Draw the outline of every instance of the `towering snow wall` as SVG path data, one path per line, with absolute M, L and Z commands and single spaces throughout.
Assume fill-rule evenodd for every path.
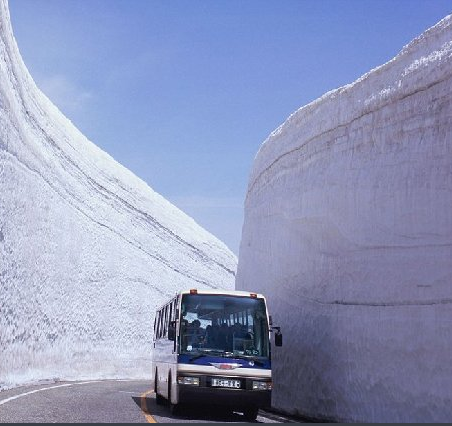
M 139 179 L 86 139 L 37 88 L 22 61 L 12 33 L 7 1 L 0 0 L 0 389 L 39 379 L 58 377 L 68 379 L 108 377 L 150 377 L 150 359 L 153 310 L 181 288 L 233 288 L 237 260 L 227 247 L 155 192 Z
M 452 417 L 452 17 L 448 16 L 410 43 L 391 61 L 365 75 L 352 84 L 330 92 L 296 112 L 263 143 L 256 157 L 249 183 L 236 284 L 237 289 L 251 288 L 267 294 L 275 320 L 283 327 L 284 347 L 274 349 L 274 384 L 273 405 L 288 412 L 344 421 L 450 421 Z

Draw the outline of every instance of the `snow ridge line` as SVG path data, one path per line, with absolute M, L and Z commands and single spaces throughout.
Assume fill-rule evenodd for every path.
M 87 213 L 85 212 L 72 202 L 70 200 L 71 197 L 64 197 L 62 193 L 52 186 L 49 180 L 48 180 L 37 171 L 33 169 L 25 163 L 20 160 L 15 154 L 9 152 L 7 153 L 16 159 L 18 163 L 40 178 L 58 195 L 73 208 L 90 220 L 98 225 L 107 229 L 124 240 L 135 248 L 141 251 L 150 257 L 155 259 L 174 271 L 196 282 L 212 288 L 217 288 L 216 286 L 194 277 L 189 273 L 181 270 L 171 264 L 167 259 L 160 255 L 151 253 L 144 249 L 140 245 L 135 242 L 130 240 L 120 233 L 107 225 L 93 218 Z
M 136 216 L 141 216 L 146 223 L 151 223 L 154 228 L 169 235 L 177 244 L 188 246 L 204 263 L 213 263 L 235 277 L 235 272 L 231 270 L 216 260 L 209 257 L 201 250 L 183 239 L 168 228 L 164 226 L 148 213 L 138 209 L 129 202 L 111 191 L 99 183 L 85 172 L 74 162 L 70 156 L 66 154 L 62 148 L 56 143 L 54 139 L 49 136 L 35 118 L 30 114 L 21 97 L 22 103 L 22 107 L 25 111 L 25 115 L 30 125 L 38 131 L 39 131 L 48 144 L 53 150 L 57 156 L 78 172 L 94 187 L 101 193 L 108 195 L 111 199 L 115 199 L 118 203 L 122 205 Z M 96 221 L 97 223 L 101 224 L 100 222 Z M 103 226 L 109 226 L 102 224 Z M 73 194 L 68 194 L 73 196 Z
M 89 184 L 98 190 L 99 193 L 103 193 L 105 198 L 109 197 L 116 200 L 120 204 L 136 216 L 141 216 L 144 222 L 151 225 L 155 230 L 168 234 L 178 245 L 187 246 L 205 263 L 212 263 L 235 276 L 235 272 L 231 270 L 219 262 L 209 257 L 201 250 L 183 239 L 168 228 L 164 226 L 148 213 L 140 210 L 127 201 L 98 183 L 90 176 L 85 173 L 62 149 L 44 130 L 33 116 L 29 112 L 26 107 L 22 97 L 20 97 L 21 105 L 25 112 L 25 115 L 30 126 L 37 130 L 48 143 L 49 147 L 54 151 L 56 156 L 64 161 L 86 179 Z M 69 201 L 49 180 L 45 179 L 39 171 L 27 166 L 18 156 L 7 150 L 22 164 L 42 178 L 51 188 L 73 207 L 97 224 L 106 228 L 120 236 L 148 255 L 160 261 L 175 271 L 187 276 L 200 284 L 205 284 L 210 287 L 215 288 L 215 287 L 201 280 L 193 278 L 174 267 L 162 257 L 158 255 L 154 255 L 147 251 L 142 249 L 141 245 L 134 244 L 122 235 L 107 225 L 93 218 Z M 75 195 L 66 190 L 67 195 L 72 198 L 76 198 Z M 16 127 L 14 121 L 11 121 L 19 134 L 21 133 L 20 129 Z

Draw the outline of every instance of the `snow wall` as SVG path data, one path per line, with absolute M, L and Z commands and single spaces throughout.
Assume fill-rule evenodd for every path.
M 452 16 L 448 16 L 407 45 L 394 59 L 364 75 L 354 83 L 332 91 L 294 113 L 262 145 L 255 159 L 249 182 L 236 283 L 236 288 L 252 288 L 268 297 L 275 324 L 282 326 L 284 346 L 273 350 L 274 382 L 273 405 L 281 410 L 314 418 L 365 422 L 452 421 Z
M 194 287 L 233 289 L 237 259 L 227 247 L 84 137 L 36 87 L 23 62 L 12 34 L 7 0 L 0 0 L 0 389 L 42 379 L 121 378 L 151 378 L 150 357 L 154 309 L 179 290 Z

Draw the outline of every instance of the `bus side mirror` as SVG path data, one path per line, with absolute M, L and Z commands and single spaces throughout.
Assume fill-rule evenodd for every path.
M 282 345 L 282 334 L 280 330 L 280 327 L 271 327 L 275 330 L 276 330 L 274 337 L 275 337 L 275 346 L 281 347 Z
M 171 321 L 168 328 L 168 340 L 175 341 L 176 335 L 176 321 Z

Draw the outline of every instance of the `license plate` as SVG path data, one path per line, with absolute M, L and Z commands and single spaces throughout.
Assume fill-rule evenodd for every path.
M 240 380 L 222 379 L 212 378 L 212 386 L 216 387 L 220 387 L 233 388 L 239 389 L 241 386 Z

